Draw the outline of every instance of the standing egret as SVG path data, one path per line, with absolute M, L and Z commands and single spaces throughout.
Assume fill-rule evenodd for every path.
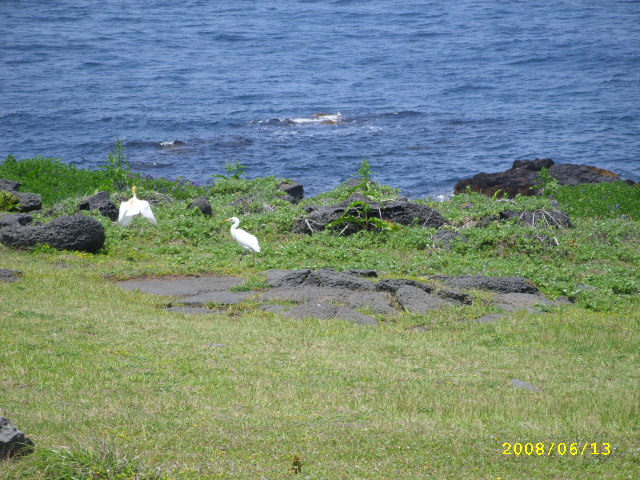
M 260 252 L 260 247 L 257 238 L 253 235 L 249 233 L 242 229 L 238 228 L 240 221 L 237 217 L 232 217 L 224 221 L 229 222 L 234 222 L 230 229 L 230 232 L 234 240 L 236 240 L 243 248 L 242 255 L 244 255 L 244 249 L 249 250 L 255 252 Z
M 118 223 L 124 227 L 128 226 L 132 221 L 135 215 L 140 214 L 149 220 L 153 225 L 157 225 L 157 222 L 148 202 L 143 200 L 138 199 L 136 195 L 137 188 L 135 185 L 132 187 L 133 197 L 129 200 L 120 204 Z

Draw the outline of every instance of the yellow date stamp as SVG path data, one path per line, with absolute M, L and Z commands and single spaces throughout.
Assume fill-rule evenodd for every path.
M 554 455 L 565 456 L 593 456 L 597 455 L 606 456 L 612 454 L 612 449 L 610 443 L 604 442 L 573 442 L 545 443 L 541 442 L 535 443 L 525 443 L 519 442 L 513 443 L 505 441 L 502 445 L 502 454 L 505 455 L 522 456 L 520 455 L 530 456 L 534 455 L 541 456 L 550 456 Z

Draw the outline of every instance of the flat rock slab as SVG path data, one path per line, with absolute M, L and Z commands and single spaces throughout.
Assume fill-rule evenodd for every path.
M 152 294 L 176 297 L 183 297 L 187 296 L 192 297 L 203 293 L 212 292 L 225 292 L 231 288 L 244 284 L 245 280 L 241 278 L 233 277 L 201 276 L 197 277 L 179 277 L 149 278 L 135 279 L 119 282 L 119 286 L 127 290 L 139 290 L 145 293 Z
M 426 292 L 419 288 L 410 285 L 406 285 L 399 288 L 396 292 L 396 299 L 404 310 L 414 313 L 424 313 L 448 305 L 452 305 L 454 302 Z
M 254 292 L 240 292 L 218 291 L 207 291 L 191 296 L 183 298 L 182 303 L 188 306 L 203 306 L 208 304 L 225 305 L 235 305 L 244 301 L 256 293 Z
M 511 293 L 501 294 L 499 293 L 494 296 L 495 305 L 508 312 L 523 310 L 529 311 L 533 313 L 537 313 L 541 311 L 535 307 L 541 305 L 553 306 L 555 303 L 541 294 L 517 293 Z
M 205 308 L 195 307 L 168 307 L 167 311 L 183 313 L 187 314 L 200 315 L 206 315 L 223 314 L 226 312 L 222 310 L 217 310 Z
M 478 275 L 455 276 L 437 275 L 431 278 L 442 281 L 447 285 L 456 288 L 468 290 L 473 289 L 487 290 L 502 293 L 529 293 L 534 294 L 539 292 L 538 288 L 530 281 L 524 277 L 515 276 L 513 277 L 501 277 Z
M 511 385 L 517 388 L 519 388 L 535 392 L 538 392 L 542 390 L 538 387 L 528 382 L 518 379 L 514 379 L 511 381 Z
M 262 295 L 263 300 L 281 300 L 292 301 L 298 303 L 302 303 L 314 300 L 325 302 L 341 303 L 352 308 L 369 308 L 378 313 L 389 314 L 396 313 L 397 310 L 391 305 L 391 297 L 383 292 L 357 291 L 350 291 L 339 288 L 325 287 L 311 287 L 303 285 L 297 288 L 282 287 L 273 289 L 267 292 Z
M 294 307 L 281 314 L 286 317 L 296 319 L 313 318 L 325 320 L 334 319 L 340 319 L 363 325 L 378 325 L 378 321 L 374 318 L 349 308 L 336 306 L 330 303 L 324 303 L 310 302 Z
M 14 270 L 6 269 L 0 269 L 0 281 L 7 282 L 14 282 L 18 280 L 23 274 L 22 272 Z
M 378 320 L 355 309 L 365 309 L 384 315 L 393 315 L 405 311 L 415 313 L 425 313 L 447 306 L 472 304 L 474 298 L 467 291 L 471 289 L 485 289 L 496 292 L 493 304 L 506 312 L 524 310 L 539 312 L 536 308 L 541 305 L 553 306 L 567 303 L 561 300 L 552 301 L 542 295 L 530 281 L 523 277 L 490 277 L 479 275 L 453 277 L 440 275 L 431 277 L 446 284 L 447 288 L 436 290 L 428 284 L 412 279 L 385 279 L 377 282 L 377 271 L 340 271 L 328 269 L 272 270 L 264 272 L 270 289 L 265 291 L 233 291 L 234 287 L 242 286 L 246 280 L 235 277 L 221 277 L 209 275 L 186 277 L 142 278 L 118 282 L 121 287 L 128 290 L 139 290 L 146 293 L 178 298 L 182 305 L 170 307 L 170 311 L 198 314 L 215 314 L 224 313 L 223 309 L 209 309 L 200 307 L 213 304 L 221 306 L 235 305 L 250 299 L 258 304 L 256 308 L 291 318 L 342 319 L 364 325 L 378 325 Z M 483 323 L 493 322 L 504 317 L 505 313 L 486 315 L 475 321 Z M 292 302 L 298 305 L 278 305 L 278 301 Z

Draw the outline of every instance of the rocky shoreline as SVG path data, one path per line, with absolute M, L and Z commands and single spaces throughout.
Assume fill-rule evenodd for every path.
M 33 223 L 33 217 L 27 213 L 42 209 L 42 202 L 39 195 L 20 191 L 21 183 L 0 178 L 0 190 L 14 196 L 18 213 L 0 215 L 0 243 L 15 248 L 31 248 L 39 244 L 47 244 L 57 249 L 96 252 L 104 246 L 105 232 L 101 224 L 92 218 L 80 214 L 59 217 L 46 224 Z M 293 233 L 313 234 L 344 219 L 345 214 L 355 219 L 340 226 L 341 234 L 352 234 L 364 228 L 397 225 L 418 225 L 422 227 L 439 229 L 449 222 L 433 208 L 407 200 L 399 199 L 384 203 L 376 202 L 357 192 L 345 201 L 333 206 L 310 206 L 306 208 L 307 214 L 295 220 Z M 534 195 L 539 193 L 540 173 L 546 168 L 559 185 L 623 181 L 621 177 L 613 172 L 586 165 L 556 164 L 552 159 L 516 160 L 510 170 L 496 173 L 480 173 L 469 179 L 459 181 L 454 188 L 456 194 L 472 191 L 491 196 L 499 192 L 512 197 L 516 195 Z M 95 210 L 113 221 L 117 219 L 117 208 L 107 191 L 99 192 L 79 203 L 77 210 Z M 570 226 L 570 221 L 564 212 L 528 212 L 520 219 L 532 225 L 541 220 L 560 226 Z M 279 189 L 286 193 L 286 200 L 296 203 L 304 198 L 304 187 L 299 183 L 289 181 L 280 183 Z M 198 208 L 206 215 L 212 215 L 211 205 L 206 197 L 200 197 L 193 200 L 189 207 Z M 445 231 L 437 240 L 449 243 L 452 235 Z M 630 180 L 623 180 L 630 185 L 639 185 Z M 503 219 L 508 219 L 508 212 L 504 212 Z M 522 216 L 522 212 L 511 212 L 515 214 Z

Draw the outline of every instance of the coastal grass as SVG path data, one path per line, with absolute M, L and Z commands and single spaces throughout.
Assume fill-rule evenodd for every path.
M 553 209 L 552 198 L 516 198 L 513 203 L 466 193 L 441 204 L 432 203 L 468 241 L 454 241 L 450 250 L 434 246 L 430 230 L 415 228 L 343 237 L 327 231 L 310 236 L 290 234 L 294 218 L 302 214 L 304 205 L 345 199 L 354 188 L 345 186 L 296 206 L 282 200 L 274 178 L 247 180 L 230 174 L 209 187 L 159 180 L 185 196 L 154 206 L 158 227 L 137 218 L 126 230 L 90 212 L 105 227 L 107 242 L 100 253 L 59 252 L 45 245 L 26 252 L 0 246 L 0 267 L 23 271 L 20 281 L 0 284 L 0 414 L 10 418 L 36 442 L 35 453 L 0 463 L 0 479 L 120 479 L 306 478 L 315 479 L 370 478 L 559 478 L 636 479 L 640 473 L 639 433 L 640 377 L 640 224 L 632 211 L 634 187 L 609 186 L 608 199 L 629 208 L 626 214 L 603 207 L 595 213 L 577 209 L 572 217 L 574 229 L 533 229 L 513 223 L 490 223 L 485 229 L 475 226 L 479 219 L 506 209 Z M 421 315 L 406 312 L 383 318 L 378 329 L 340 321 L 294 320 L 251 308 L 251 301 L 216 315 L 189 315 L 165 310 L 171 299 L 119 289 L 117 280 L 144 275 L 222 274 L 243 276 L 248 283 L 239 289 L 264 289 L 264 270 L 319 267 L 376 269 L 385 276 L 424 279 L 434 274 L 524 275 L 551 297 L 566 295 L 576 303 L 540 313 L 514 312 L 496 323 L 476 323 L 474 318 L 496 311 L 489 292 L 474 292 L 474 305 L 447 308 Z M 231 240 L 224 218 L 242 213 L 242 227 L 258 236 L 263 252 L 240 261 L 240 247 Z M 189 196 L 205 192 L 214 206 L 213 218 L 188 208 Z M 505 455 L 506 443 L 544 445 L 544 454 Z M 79 187 L 46 205 L 53 211 L 90 191 Z M 559 200 L 560 206 L 578 205 L 582 190 Z M 514 378 L 536 385 L 538 392 L 512 386 Z M 569 447 L 576 442 L 583 453 L 571 455 Z M 567 453 L 548 450 L 566 443 Z M 154 192 L 145 186 L 141 198 Z

